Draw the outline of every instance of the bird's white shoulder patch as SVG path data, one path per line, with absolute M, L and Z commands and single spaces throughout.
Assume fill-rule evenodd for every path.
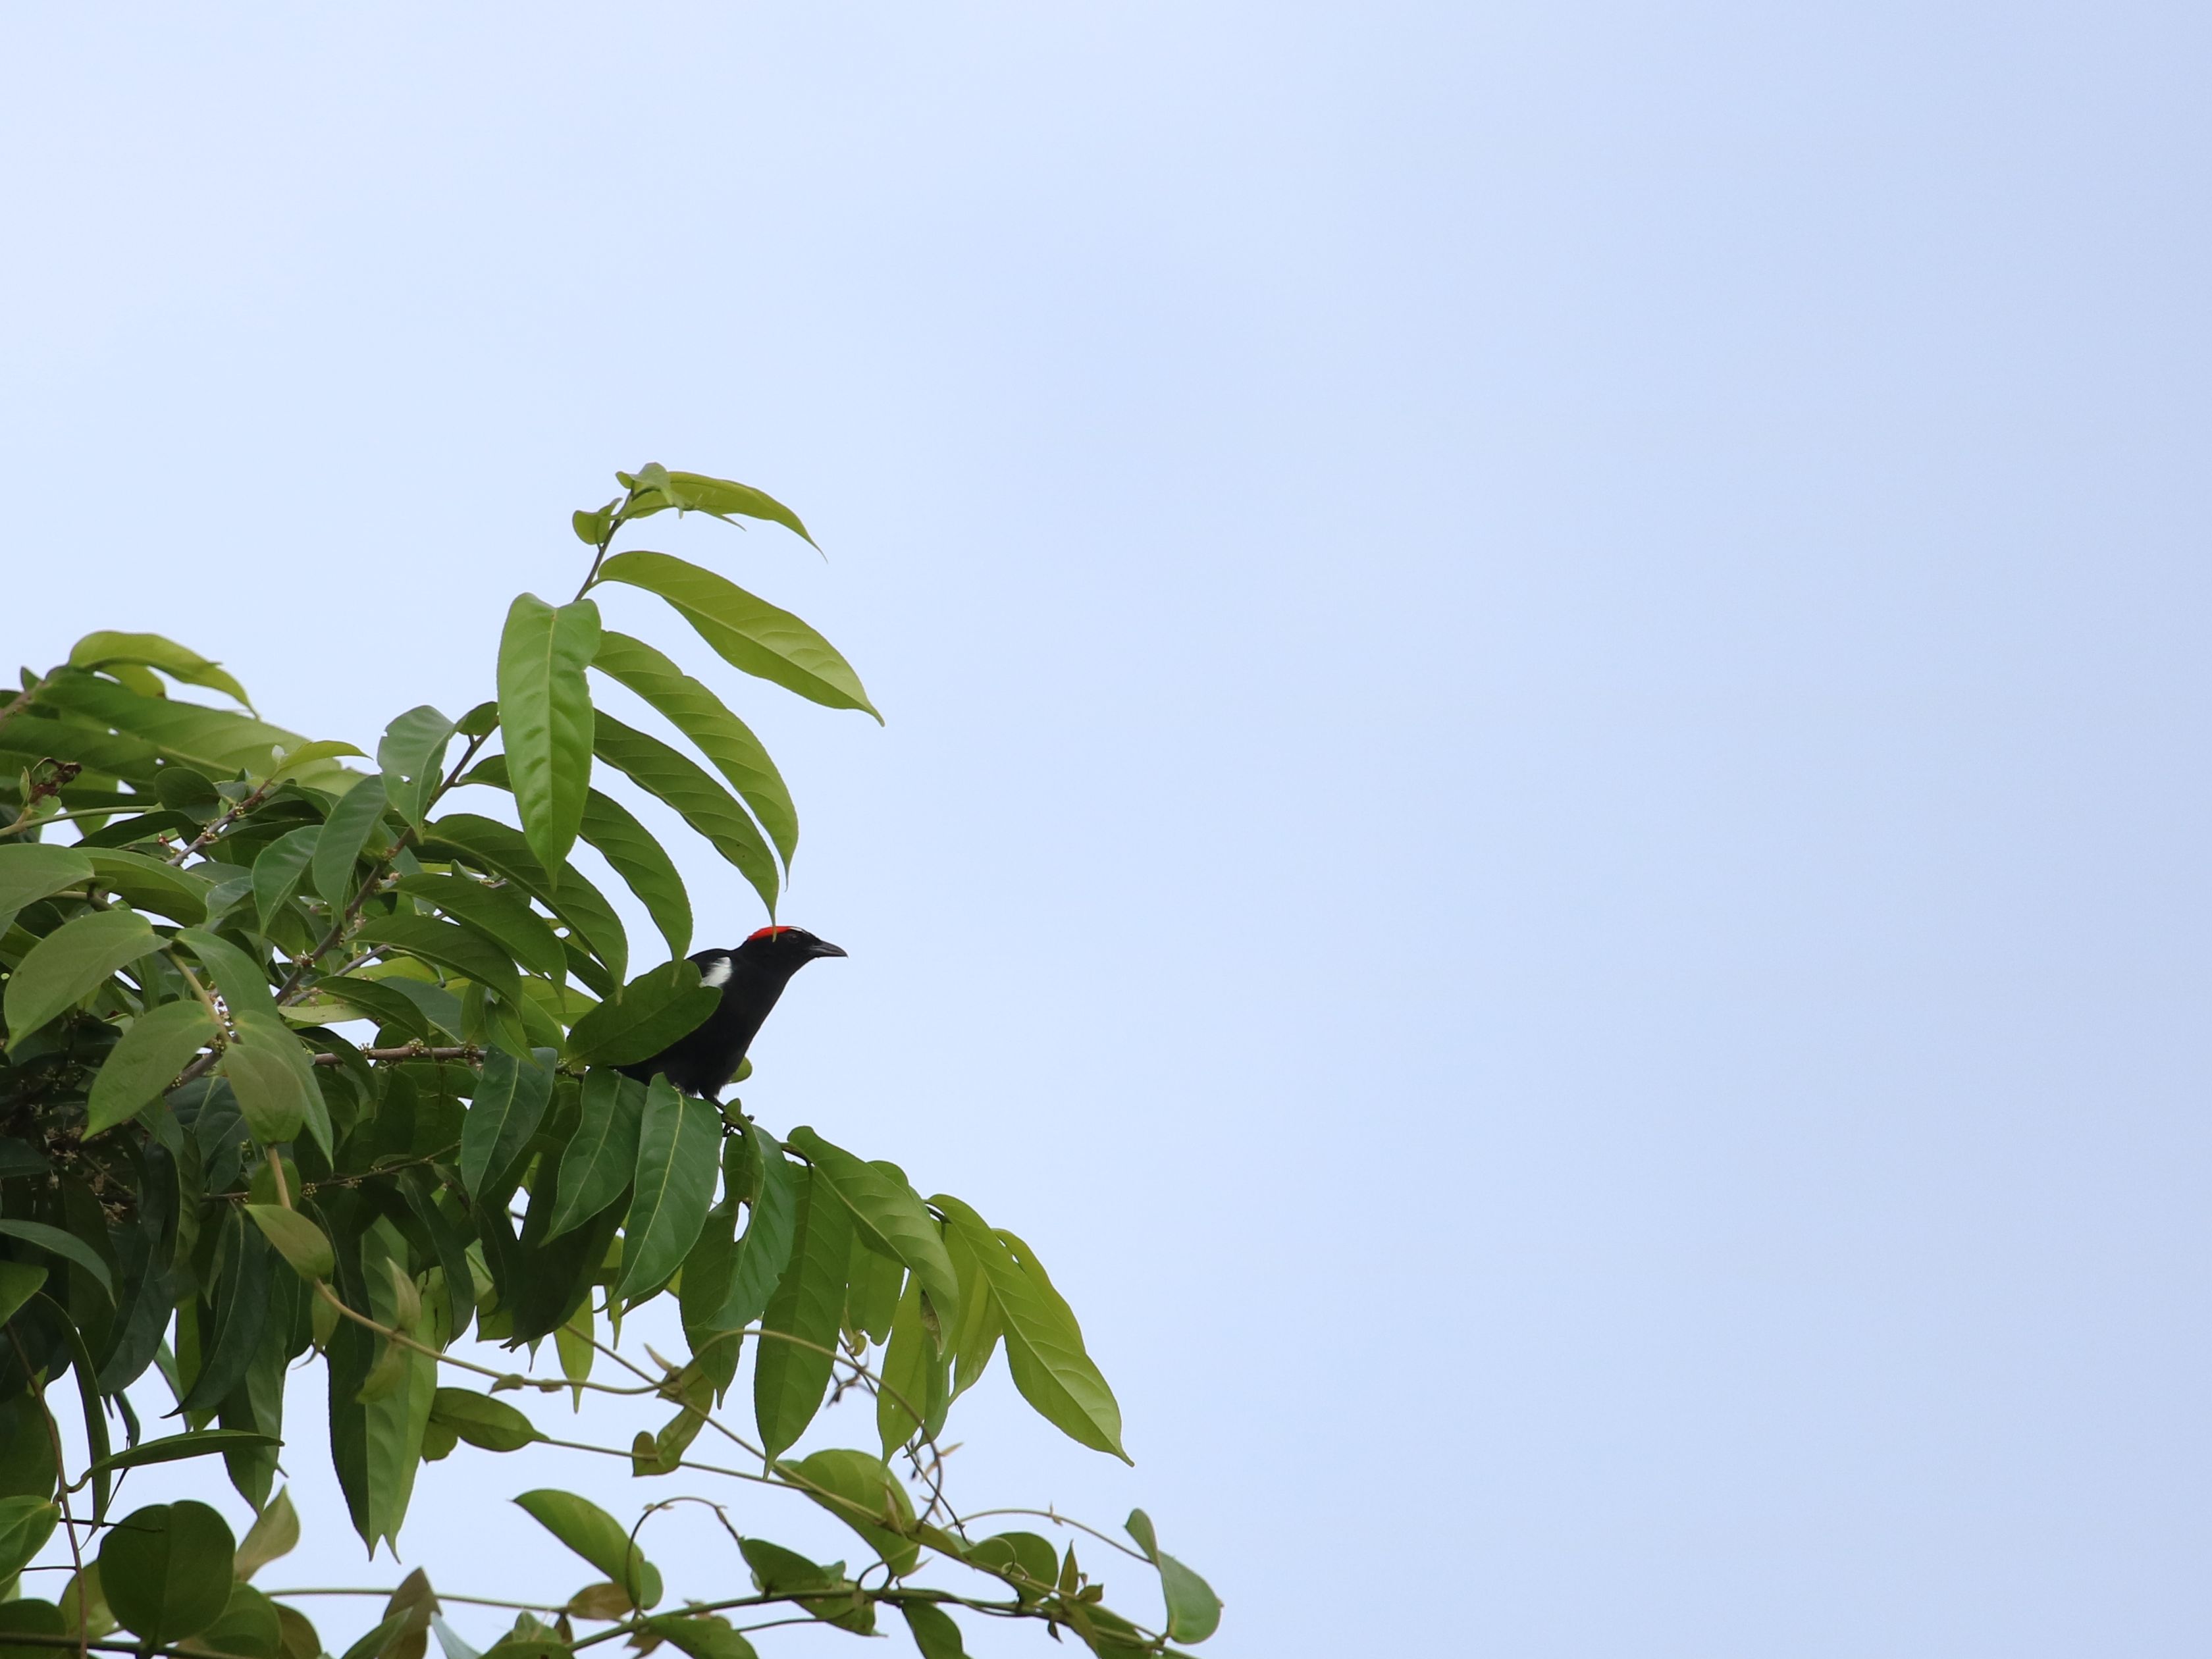
M 730 979 L 732 972 L 732 963 L 726 956 L 709 961 L 701 968 L 701 978 L 702 985 L 708 988 L 720 988 Z

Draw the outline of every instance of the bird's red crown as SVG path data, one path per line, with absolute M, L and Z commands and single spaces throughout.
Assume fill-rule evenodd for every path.
M 748 937 L 747 943 L 765 939 L 772 939 L 793 929 L 788 925 L 766 927 L 757 930 Z

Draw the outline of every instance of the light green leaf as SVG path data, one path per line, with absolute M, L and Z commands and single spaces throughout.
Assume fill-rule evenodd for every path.
M 596 717 L 594 749 L 597 755 L 670 806 L 744 874 L 774 916 L 779 880 L 775 854 L 738 801 L 699 767 L 674 749 L 600 711 Z
M 46 1224 L 12 1218 L 0 1218 L 0 1236 L 15 1237 L 82 1267 L 112 1297 L 115 1287 L 107 1264 L 90 1244 L 66 1231 Z
M 421 705 L 397 717 L 387 728 L 379 745 L 377 757 L 388 801 L 411 823 L 422 828 L 432 795 L 442 777 L 443 757 L 455 730 L 454 724 L 433 706 Z
M 1018 1389 L 1039 1413 L 1081 1443 L 1131 1461 L 1121 1444 L 1121 1417 L 1111 1390 L 1084 1348 L 1080 1331 L 1063 1300 L 1022 1268 L 1006 1243 L 964 1202 L 941 1194 L 931 1199 L 980 1261 L 1001 1312 L 1009 1366 Z
M 86 854 L 73 848 L 34 842 L 0 844 L 0 933 L 4 933 L 16 914 L 27 905 L 66 888 L 91 880 L 94 872 Z
M 256 1141 L 265 1147 L 295 1139 L 307 1120 L 307 1097 L 294 1067 L 274 1047 L 258 1039 L 234 1041 L 224 1052 L 220 1070 L 229 1080 L 240 1109 Z
M 357 943 L 393 946 L 450 973 L 480 983 L 498 994 L 512 1007 L 519 1005 L 522 995 L 518 972 L 512 959 L 488 937 L 470 928 L 417 915 L 396 913 L 366 920 L 355 934 Z
M 131 910 L 112 909 L 78 915 L 43 939 L 27 952 L 8 981 L 3 1004 L 11 1048 L 105 982 L 120 966 L 159 950 L 160 942 L 143 917 Z
M 452 918 L 483 931 L 529 969 L 558 983 L 568 972 L 561 942 L 548 922 L 531 908 L 526 898 L 512 885 L 495 886 L 460 875 L 419 873 L 403 877 L 398 890 L 405 896 L 433 903 Z
M 811 1162 L 838 1198 L 851 1208 L 863 1232 L 915 1273 L 928 1293 L 940 1319 L 949 1323 L 958 1321 L 961 1287 L 936 1225 L 920 1199 L 902 1179 L 822 1139 L 808 1127 L 794 1129 L 786 1143 Z
M 261 1510 L 236 1549 L 234 1566 L 239 1580 L 249 1580 L 260 1567 L 290 1553 L 300 1541 L 301 1528 L 297 1515 L 289 1496 L 289 1488 L 281 1488 Z
M 793 1462 L 779 1463 L 777 1471 L 801 1486 L 810 1498 L 852 1528 L 898 1577 L 913 1572 L 919 1563 L 920 1547 L 909 1535 L 915 1519 L 912 1504 L 902 1484 L 885 1463 L 860 1450 L 833 1447 Z
M 950 1338 L 954 1365 L 951 1397 L 956 1399 L 980 1380 L 1003 1334 L 1002 1317 L 979 1255 L 966 1243 L 958 1228 L 948 1227 L 942 1237 L 962 1286 L 961 1319 L 944 1326 Z
M 0 1582 L 9 1580 L 37 1554 L 54 1529 L 59 1511 L 52 1503 L 34 1496 L 15 1496 L 0 1498 Z
M 356 893 L 355 875 L 357 861 L 380 831 L 387 801 L 381 776 L 362 777 L 333 806 L 317 840 L 311 866 L 316 890 L 331 905 L 342 908 L 350 902 Z
M 100 630 L 82 637 L 71 649 L 69 665 L 82 669 L 105 669 L 118 664 L 146 665 L 160 670 L 180 682 L 220 690 L 250 709 L 252 706 L 242 686 L 216 663 L 156 634 Z
M 853 1223 L 851 1212 L 809 1170 L 795 1172 L 798 1196 L 791 1260 L 763 1318 L 763 1334 L 757 1351 L 754 1387 L 756 1414 L 764 1449 L 772 1459 L 796 1443 L 819 1409 L 833 1367 L 833 1353 L 841 1323 Z
M 538 1489 L 519 1495 L 514 1501 L 567 1547 L 623 1589 L 635 1607 L 649 1608 L 658 1603 L 662 1593 L 660 1576 L 614 1517 L 582 1498 L 554 1489 Z
M 200 1633 L 216 1622 L 227 1607 L 234 1581 L 234 1538 L 220 1515 L 206 1504 L 188 1499 L 175 1504 L 147 1505 L 131 1513 L 106 1533 L 98 1559 L 101 1586 L 113 1616 L 149 1645 L 166 1645 Z
M 327 1280 L 335 1271 L 335 1258 L 329 1239 L 312 1219 L 296 1211 L 273 1205 L 247 1204 L 243 1208 L 270 1243 L 303 1278 L 311 1280 Z
M 1153 1526 L 1145 1510 L 1132 1510 L 1126 1528 L 1160 1572 L 1168 1615 L 1167 1635 L 1170 1639 L 1194 1643 L 1204 1641 L 1218 1629 L 1223 1602 L 1200 1575 L 1158 1549 Z
M 860 709 L 882 720 L 868 699 L 855 672 L 842 654 L 806 623 L 707 570 L 664 553 L 629 550 L 610 558 L 601 568 L 601 580 L 623 582 L 657 593 L 676 607 L 713 650 L 734 666 L 825 706 Z
M 568 1047 L 571 1058 L 595 1066 L 633 1064 L 653 1056 L 703 1023 L 720 1005 L 720 991 L 702 984 L 697 966 L 679 959 L 643 974 L 580 1018 L 570 1030 Z
M 788 866 L 799 841 L 796 812 L 782 777 L 757 738 L 709 689 L 649 644 L 617 632 L 604 632 L 593 665 L 630 689 L 666 718 L 697 746 L 750 807 Z
M 353 744 L 333 740 L 315 740 L 273 750 L 264 778 L 260 767 L 247 767 L 249 775 L 270 783 L 289 776 L 311 775 L 340 786 L 352 775 L 328 763 L 347 757 L 365 757 L 364 752 Z
M 924 1426 L 934 1433 L 943 1412 L 951 1397 L 948 1368 L 937 1340 L 922 1315 L 922 1293 L 919 1279 L 909 1276 L 899 1300 L 881 1366 L 882 1385 L 878 1393 L 876 1418 L 884 1456 L 888 1459 Z
M 709 1103 L 679 1093 L 664 1077 L 655 1077 L 649 1085 L 640 1131 L 632 1204 L 624 1224 L 623 1273 L 613 1293 L 620 1300 L 640 1295 L 661 1284 L 675 1271 L 699 1236 L 713 1197 L 720 1133 L 720 1115 Z
M 634 495 L 624 506 L 624 517 L 636 520 L 673 507 L 680 512 L 699 511 L 726 520 L 734 514 L 782 524 L 814 545 L 811 536 L 793 511 L 762 491 L 744 484 L 694 473 L 668 471 L 657 463 L 648 463 L 635 476 L 617 474 Z
M 609 1069 L 599 1068 L 586 1073 L 581 1091 L 580 1121 L 563 1152 L 557 1179 L 559 1200 L 546 1237 L 557 1237 L 605 1209 L 629 1185 L 636 1165 L 646 1086 Z
M 586 598 L 556 609 L 532 595 L 518 596 L 508 613 L 498 654 L 498 692 L 504 744 L 526 838 L 541 865 L 556 876 L 577 836 L 590 775 L 592 720 L 585 670 L 598 646 L 601 626 L 596 605 Z
M 501 1187 L 517 1172 L 551 1097 L 555 1078 L 548 1064 L 520 1060 L 501 1049 L 486 1051 L 477 1094 L 463 1121 L 458 1165 L 465 1188 L 472 1200 L 479 1198 L 489 1186 Z
M 196 998 L 155 1006 L 132 1021 L 103 1063 L 91 1086 L 83 1135 L 88 1138 L 134 1116 L 141 1108 L 161 1095 L 187 1063 L 216 1037 L 218 1028 L 211 1012 Z

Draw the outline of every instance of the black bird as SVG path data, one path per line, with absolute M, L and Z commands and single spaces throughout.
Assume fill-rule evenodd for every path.
M 811 959 L 848 956 L 844 950 L 796 927 L 767 927 L 754 933 L 736 950 L 714 949 L 695 952 L 688 959 L 700 968 L 702 984 L 721 989 L 720 1006 L 704 1023 L 650 1059 L 616 1069 L 646 1083 L 661 1073 L 684 1092 L 714 1102 L 738 1071 L 750 1046 L 792 976 Z

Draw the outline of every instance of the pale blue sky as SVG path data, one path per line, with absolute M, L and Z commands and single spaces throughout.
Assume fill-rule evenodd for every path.
M 784 758 L 805 823 L 791 919 L 853 951 L 804 977 L 763 1042 L 750 1106 L 901 1163 L 1030 1238 L 1075 1304 L 1127 1413 L 1132 1472 L 1030 1427 L 1000 1383 L 964 1403 L 963 1498 L 1055 1502 L 1110 1524 L 1137 1502 L 1231 1601 L 1219 1655 L 2194 1656 L 2212 1625 L 2207 949 L 2208 19 L 2201 8 L 2116 5 L 832 7 L 12 9 L 0 125 L 0 498 L 10 502 L 8 658 L 44 666 L 91 627 L 157 628 L 229 662 L 275 719 L 364 744 L 402 706 L 487 696 L 497 622 L 514 591 L 574 588 L 567 514 L 647 459 L 757 483 L 808 517 L 830 562 L 780 533 L 655 520 L 643 543 L 707 559 L 820 624 L 860 665 L 889 727 L 725 684 Z M 635 1504 L 644 1484 L 478 1456 L 427 1473 L 406 1552 L 447 1588 L 556 1595 L 575 1586 L 518 1512 L 472 1506 L 554 1477 Z M 278 1584 L 389 1583 L 331 1514 Z M 710 938 L 757 925 L 735 874 L 691 861 Z M 694 1594 L 736 1574 L 704 1528 L 654 1549 Z M 313 1393 L 300 1391 L 300 1491 L 326 1502 Z M 763 1532 L 835 1550 L 834 1525 L 775 1516 Z M 335 1648 L 369 1621 L 366 1602 L 321 1621 Z

